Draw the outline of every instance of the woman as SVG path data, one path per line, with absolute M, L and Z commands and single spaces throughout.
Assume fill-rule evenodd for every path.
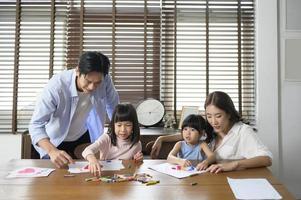
M 270 166 L 272 163 L 272 154 L 260 140 L 257 135 L 251 127 L 241 122 L 241 119 L 238 113 L 235 109 L 233 102 L 229 96 L 223 92 L 217 91 L 208 95 L 206 99 L 204 107 L 205 107 L 206 119 L 213 128 L 216 136 L 212 144 L 213 151 L 215 152 L 218 163 L 210 166 L 207 171 L 214 173 L 218 173 L 222 171 L 230 171 L 258 167 Z M 168 142 L 182 140 L 181 135 L 176 135 L 159 137 L 153 146 L 152 151 L 152 157 L 158 155 L 162 142 Z

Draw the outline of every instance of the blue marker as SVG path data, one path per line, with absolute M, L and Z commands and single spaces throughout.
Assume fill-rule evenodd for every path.
M 195 167 L 191 166 L 189 166 L 185 169 L 188 171 L 194 171 L 195 169 Z

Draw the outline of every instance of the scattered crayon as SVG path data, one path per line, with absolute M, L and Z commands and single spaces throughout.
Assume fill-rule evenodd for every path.
M 85 180 L 86 182 L 93 181 L 100 181 L 100 178 L 94 177 L 90 177 L 92 178 L 86 178 Z
M 160 182 L 161 181 L 150 181 L 146 183 L 146 186 L 153 185 L 154 185 Z
M 72 174 L 65 174 L 64 177 L 74 177 L 76 175 Z
M 193 182 L 192 184 L 191 182 L 191 186 L 194 186 L 198 184 L 197 182 Z

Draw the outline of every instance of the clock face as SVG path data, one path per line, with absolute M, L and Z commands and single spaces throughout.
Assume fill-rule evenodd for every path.
M 159 101 L 155 99 L 146 99 L 138 105 L 136 109 L 139 123 L 144 126 L 152 126 L 156 124 L 161 121 L 164 115 L 165 111 L 163 104 Z

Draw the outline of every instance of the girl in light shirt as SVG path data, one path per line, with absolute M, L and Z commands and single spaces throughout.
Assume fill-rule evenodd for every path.
M 89 169 L 92 174 L 96 176 L 101 175 L 101 166 L 95 155 L 98 151 L 100 160 L 127 159 L 133 159 L 138 162 L 143 160 L 142 148 L 140 140 L 140 131 L 138 122 L 137 115 L 135 108 L 130 104 L 120 104 L 117 105 L 113 114 L 107 134 L 102 135 L 92 144 L 85 148 L 82 154 L 85 159 L 89 162 Z
M 210 93 L 206 99 L 204 107 L 205 107 L 206 119 L 213 128 L 216 136 L 212 145 L 217 160 L 217 164 L 210 165 L 206 170 L 213 173 L 218 173 L 224 171 L 230 171 L 258 167 L 266 167 L 272 165 L 272 154 L 264 144 L 262 143 L 257 134 L 252 127 L 241 122 L 240 114 L 235 109 L 232 99 L 226 93 L 219 91 Z M 157 139 L 152 149 L 152 157 L 156 156 L 161 148 L 162 142 L 169 142 L 181 140 L 181 135 L 173 135 L 171 136 L 162 136 Z
M 204 170 L 211 164 L 215 162 L 215 156 L 209 147 L 207 143 L 211 141 L 212 137 L 212 127 L 206 123 L 205 119 L 200 115 L 188 115 L 184 120 L 181 129 L 181 134 L 184 140 L 177 142 L 169 154 L 167 160 L 168 162 L 180 165 L 184 167 L 192 166 L 192 160 L 199 163 L 195 168 L 199 170 Z M 206 134 L 204 133 L 207 129 Z

